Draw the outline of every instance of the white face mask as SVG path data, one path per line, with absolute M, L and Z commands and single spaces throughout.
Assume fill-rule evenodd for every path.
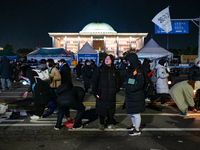
M 121 62 L 121 60 L 117 61 L 120 62 Z
M 63 64 L 60 62 L 59 65 L 60 66 Z
M 200 67 L 200 64 L 197 64 L 198 67 Z
M 130 63 L 128 63 L 128 66 L 130 66 Z
M 165 62 L 164 66 L 166 67 L 167 65 Z

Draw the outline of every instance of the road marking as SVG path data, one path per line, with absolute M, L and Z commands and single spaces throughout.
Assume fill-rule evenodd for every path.
M 24 122 L 25 119 L 17 119 L 13 120 L 9 119 L 3 119 L 5 120 L 1 120 L 0 123 L 5 123 L 3 122 L 8 123 L 10 122 L 11 123 L 15 122 L 13 123 L 20 122 Z
M 47 123 L 50 124 L 54 124 L 55 125 L 57 121 L 57 118 L 40 118 L 42 119 L 34 120 L 30 120 L 31 123 L 43 124 Z M 83 122 L 89 121 L 89 119 L 82 119 L 82 123 Z M 63 118 L 62 122 L 65 123 L 67 120 Z
M 178 131 L 176 132 L 180 131 L 178 132 L 183 131 L 200 131 L 200 128 L 144 128 L 139 130 L 144 131 Z M 99 129 L 95 128 L 81 128 L 83 129 L 71 130 L 73 129 L 68 129 L 68 131 L 99 131 Z M 124 131 L 128 132 L 126 128 L 116 128 L 116 130 L 107 129 L 107 128 L 103 131 L 113 131 L 111 132 L 120 131 Z
M 189 131 L 200 131 L 200 128 L 144 128 L 139 130 L 144 131 L 169 131 L 167 132 L 172 131 L 180 132 Z M 12 127 L 16 126 L 14 127 L 20 127 L 33 126 L 37 127 L 42 126 L 55 126 L 55 124 L 0 124 L 0 127 L 10 126 Z M 81 132 L 90 131 L 88 132 L 98 131 L 99 133 L 99 129 L 97 128 L 89 128 L 85 127 L 87 128 L 78 129 L 74 130 L 70 129 L 67 130 L 71 132 L 72 131 L 80 131 L 78 132 L 83 131 Z M 109 132 L 113 132 L 120 131 L 125 132 L 123 131 L 127 132 L 127 129 L 125 128 L 116 128 L 116 130 L 111 130 L 106 128 L 104 131 Z
M 21 97 L 22 99 L 23 96 L 24 95 L 20 96 L 0 96 L 1 98 L 10 97 Z M 31 98 L 33 96 L 27 96 L 27 98 Z

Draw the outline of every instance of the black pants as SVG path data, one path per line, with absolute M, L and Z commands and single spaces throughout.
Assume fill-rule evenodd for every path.
M 109 115 L 109 111 L 108 109 L 107 113 L 107 122 L 106 120 L 107 124 L 113 124 L 114 122 L 113 116 L 111 116 Z M 102 125 L 106 124 L 105 123 L 105 119 L 106 117 L 102 116 L 99 116 L 101 126 Z
M 75 118 L 75 122 L 73 127 L 77 127 L 77 126 L 81 125 L 82 118 L 85 110 L 85 108 L 83 104 L 81 102 L 77 101 L 73 100 L 75 101 L 71 101 L 63 100 L 65 101 L 60 101 L 58 102 L 59 110 L 58 114 L 57 119 L 56 127 L 59 128 L 61 127 L 63 117 L 64 117 L 65 114 L 67 118 L 69 114 L 68 115 L 69 108 L 71 108 L 77 110 L 77 114 Z
M 161 100 L 161 104 L 164 104 L 166 101 L 166 94 L 164 93 L 160 94 L 159 93 Z
M 40 117 L 42 116 L 44 112 L 45 104 L 38 104 L 34 102 L 35 114 L 36 115 Z

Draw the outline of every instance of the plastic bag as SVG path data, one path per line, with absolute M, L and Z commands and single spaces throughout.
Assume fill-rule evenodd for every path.
M 5 113 L 8 108 L 8 104 L 0 104 L 0 115 L 5 114 Z

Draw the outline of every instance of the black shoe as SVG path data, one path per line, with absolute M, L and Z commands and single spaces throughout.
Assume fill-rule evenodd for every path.
M 83 128 L 83 125 L 78 125 L 80 126 L 73 126 L 73 128 L 71 129 L 75 130 Z
M 141 132 L 138 130 L 135 129 L 128 134 L 131 136 L 137 136 L 141 135 Z
M 135 126 L 131 125 L 131 126 L 127 128 L 127 131 L 133 131 L 135 128 Z

